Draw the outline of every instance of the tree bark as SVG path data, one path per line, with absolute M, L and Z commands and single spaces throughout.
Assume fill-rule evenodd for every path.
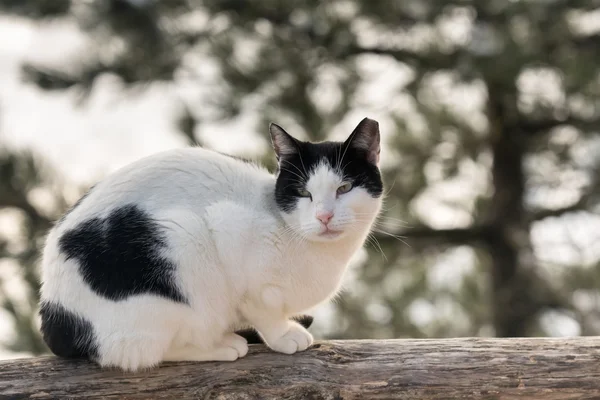
M 289 356 L 272 352 L 261 345 L 252 345 L 248 357 L 229 363 L 170 363 L 154 369 L 133 374 L 114 370 L 103 370 L 89 362 L 45 357 L 0 362 L 0 399 L 217 399 L 421 399 L 597 399 L 600 395 L 600 337 L 566 339 L 551 338 L 497 339 L 474 339 L 355 341 L 333 341 L 317 343 L 308 351 Z
M 495 93 L 503 93 L 502 86 L 496 86 L 488 80 L 488 116 L 490 124 L 490 140 L 493 159 L 492 171 L 492 180 L 494 191 L 487 220 L 490 229 L 486 239 L 491 258 L 491 281 L 493 295 L 492 304 L 496 337 L 517 337 L 528 336 L 528 326 L 541 307 L 543 300 L 536 298 L 540 291 L 533 286 L 540 284 L 535 278 L 535 262 L 529 236 L 529 223 L 524 215 L 523 202 L 525 187 L 525 175 L 523 169 L 523 162 L 525 150 L 525 143 L 519 132 L 509 129 L 510 121 L 515 118 L 507 104 L 516 104 L 516 96 L 512 95 L 498 97 Z

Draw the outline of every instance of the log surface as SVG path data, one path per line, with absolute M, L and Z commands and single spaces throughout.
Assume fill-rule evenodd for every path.
M 473 339 L 354 341 L 337 341 L 317 342 L 310 350 L 292 355 L 277 354 L 260 345 L 253 345 L 248 356 L 235 362 L 167 363 L 149 371 L 130 373 L 113 370 L 103 370 L 88 361 L 74 361 L 47 357 L 0 361 L 0 399 L 221 399 L 336 399 L 546 399 L 600 399 L 600 337 L 576 338 Z

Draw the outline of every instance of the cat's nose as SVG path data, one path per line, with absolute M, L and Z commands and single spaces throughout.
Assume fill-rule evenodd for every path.
M 321 211 L 323 212 L 319 212 L 316 214 L 316 218 L 324 224 L 326 225 L 329 223 L 333 216 L 334 215 L 332 211 Z

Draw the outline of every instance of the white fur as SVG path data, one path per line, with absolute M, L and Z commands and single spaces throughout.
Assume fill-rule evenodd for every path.
M 313 170 L 307 186 L 314 199 L 302 198 L 292 214 L 281 213 L 276 207 L 273 196 L 275 177 L 262 168 L 198 147 L 166 152 L 143 159 L 124 168 L 97 185 L 90 196 L 69 214 L 65 220 L 50 232 L 43 254 L 41 298 L 61 305 L 91 322 L 99 345 L 100 364 L 130 370 L 150 367 L 167 360 L 235 360 L 248 352 L 245 340 L 231 332 L 243 325 L 254 326 L 272 349 L 289 354 L 306 349 L 312 342 L 311 334 L 288 317 L 302 313 L 332 298 L 338 292 L 343 273 L 351 257 L 362 245 L 381 206 L 381 199 L 372 198 L 362 187 L 336 197 L 336 190 L 342 179 L 325 165 Z M 190 302 L 189 306 L 148 294 L 130 296 L 126 300 L 114 301 L 96 295 L 80 277 L 76 260 L 67 260 L 58 251 L 58 239 L 63 232 L 92 217 L 105 217 L 112 208 L 133 202 L 149 213 L 164 229 L 169 243 L 167 256 L 177 264 L 177 285 Z M 329 227 L 344 232 L 333 240 L 318 235 L 324 228 L 314 215 L 324 209 L 334 213 Z

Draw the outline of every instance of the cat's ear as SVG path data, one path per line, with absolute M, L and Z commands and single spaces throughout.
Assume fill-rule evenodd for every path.
M 357 126 L 346 141 L 345 145 L 350 146 L 366 156 L 367 160 L 374 165 L 378 165 L 380 156 L 380 138 L 379 125 L 377 121 L 365 117 Z
M 279 160 L 284 157 L 299 153 L 298 141 L 290 135 L 281 127 L 274 123 L 269 124 L 269 129 L 274 150 L 276 154 L 277 159 Z

